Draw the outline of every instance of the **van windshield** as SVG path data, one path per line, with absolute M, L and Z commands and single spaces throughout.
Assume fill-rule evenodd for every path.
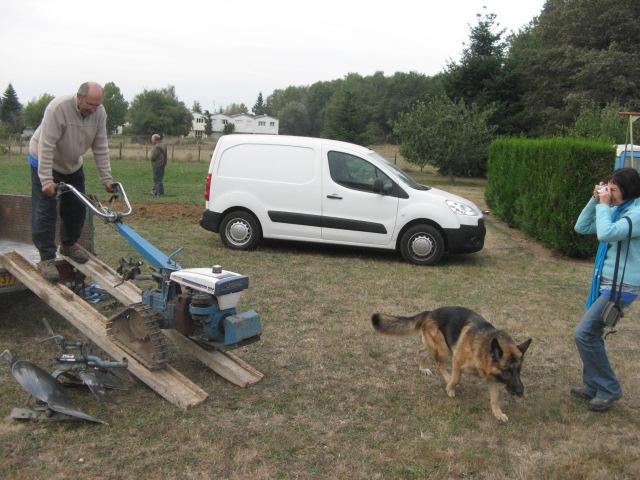
M 414 189 L 419 190 L 428 190 L 432 188 L 418 183 L 406 173 L 385 158 L 375 152 L 371 152 L 367 155 L 383 163 L 396 173 L 399 179 L 407 186 Z

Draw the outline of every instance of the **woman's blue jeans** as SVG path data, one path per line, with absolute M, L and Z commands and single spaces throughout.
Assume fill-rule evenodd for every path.
M 583 364 L 583 379 L 587 393 L 595 397 L 606 399 L 619 399 L 622 395 L 622 390 L 619 381 L 610 364 L 606 351 L 603 335 L 605 326 L 599 318 L 609 300 L 608 296 L 600 295 L 587 311 L 574 331 L 574 339 Z M 621 307 L 626 308 L 630 303 L 621 302 Z

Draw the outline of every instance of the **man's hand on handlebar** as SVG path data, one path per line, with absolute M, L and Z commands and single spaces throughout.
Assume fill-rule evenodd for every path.
M 56 184 L 52 182 L 51 182 L 42 186 L 42 191 L 45 195 L 50 196 L 55 196 L 57 192 L 56 188 Z

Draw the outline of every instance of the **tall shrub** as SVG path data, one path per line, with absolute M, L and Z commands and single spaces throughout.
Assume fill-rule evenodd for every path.
M 505 139 L 496 140 L 490 147 L 488 165 L 488 182 L 485 195 L 487 203 L 496 215 L 510 225 L 519 228 L 548 247 L 564 255 L 582 257 L 593 254 L 598 243 L 592 238 L 575 233 L 573 227 L 579 214 L 591 195 L 595 184 L 614 169 L 615 147 L 606 143 L 564 138 L 547 140 Z

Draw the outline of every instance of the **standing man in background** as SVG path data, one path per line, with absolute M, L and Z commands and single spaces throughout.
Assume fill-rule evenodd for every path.
M 150 153 L 149 157 L 152 163 L 153 177 L 154 187 L 149 193 L 154 196 L 163 197 L 164 195 L 163 179 L 167 162 L 167 148 L 162 142 L 162 138 L 158 133 L 151 136 L 151 141 L 154 147 Z
M 45 278 L 51 281 L 59 281 L 59 276 L 55 263 L 56 252 L 55 233 L 57 210 L 56 184 L 62 182 L 73 186 L 80 192 L 85 193 L 85 180 L 82 155 L 92 148 L 100 179 L 108 192 L 112 192 L 112 179 L 106 129 L 106 112 L 102 105 L 103 89 L 97 82 L 86 82 L 81 85 L 77 93 L 56 98 L 47 106 L 42 122 L 30 140 L 28 159 L 31 166 L 32 192 L 32 239 L 40 254 L 39 270 Z M 76 244 L 82 232 L 86 216 L 85 205 L 71 193 L 60 196 L 60 254 L 68 257 L 79 263 L 87 263 L 88 257 Z

